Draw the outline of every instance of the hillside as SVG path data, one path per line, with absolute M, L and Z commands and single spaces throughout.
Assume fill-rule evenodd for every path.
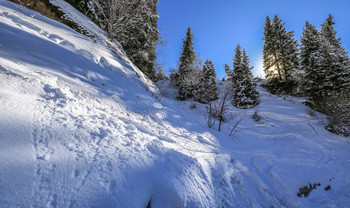
M 258 107 L 248 110 L 240 110 L 244 119 L 240 124 L 235 138 L 229 137 L 228 127 L 233 126 L 235 121 L 224 125 L 222 132 L 207 128 L 203 113 L 206 109 L 201 104 L 195 109 L 190 109 L 190 102 L 181 102 L 174 99 L 171 86 L 164 88 L 169 91 L 168 97 L 162 97 L 157 87 L 142 74 L 119 49 L 118 43 L 111 43 L 100 29 L 63 0 L 52 1 L 95 38 L 89 38 L 56 21 L 47 18 L 35 12 L 4 0 L 0 1 L 0 207 L 148 207 L 263 207 L 350 207 L 350 144 L 349 139 L 327 132 L 317 119 L 308 115 L 302 99 L 290 97 L 286 98 L 271 95 L 259 87 L 261 103 Z M 297 197 L 299 189 L 309 184 L 317 184 L 309 196 Z M 250 118 L 256 109 L 263 118 L 258 123 Z

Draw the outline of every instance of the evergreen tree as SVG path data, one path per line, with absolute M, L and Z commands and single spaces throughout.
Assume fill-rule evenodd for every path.
M 281 91 L 287 93 L 293 93 L 296 87 L 298 82 L 297 77 L 299 73 L 298 42 L 293 38 L 295 32 L 291 31 L 286 31 L 285 24 L 276 14 L 271 24 L 270 18 L 266 17 L 264 36 L 264 46 L 263 50 L 264 68 L 265 73 L 268 84 L 275 85 L 277 91 Z
M 183 41 L 183 46 L 181 54 L 179 61 L 178 75 L 179 81 L 179 88 L 178 97 L 176 97 L 180 100 L 185 100 L 189 98 L 193 97 L 193 93 L 195 86 L 194 74 L 196 69 L 195 70 L 196 64 L 196 54 L 194 51 L 193 36 L 191 28 L 189 27 L 186 33 L 186 37 Z
M 156 57 L 156 45 L 159 38 L 159 32 L 157 28 L 158 17 L 157 8 L 157 4 L 158 0 L 141 0 L 137 1 L 134 1 L 131 6 L 135 8 L 133 12 L 129 14 L 129 19 L 124 21 L 126 22 L 123 25 L 121 20 L 118 29 L 115 34 L 116 38 L 121 44 L 123 48 L 127 55 L 134 64 L 149 78 L 154 81 L 156 80 L 156 72 L 154 66 L 155 61 Z
M 333 45 L 337 48 L 341 49 L 341 48 L 343 49 L 341 45 L 341 38 L 336 38 L 336 35 L 337 33 L 334 28 L 333 25 L 335 25 L 335 23 L 333 20 L 334 17 L 333 17 L 330 13 L 328 17 L 325 21 L 321 26 L 321 33 L 325 38 L 325 39 L 329 41 L 331 45 Z
M 249 66 L 249 59 L 246 54 L 245 50 L 241 51 L 241 47 L 238 45 L 236 49 L 236 53 L 234 59 L 234 78 L 233 85 L 234 89 L 233 96 L 233 100 L 232 104 L 238 108 L 250 108 L 256 106 L 260 102 L 258 98 L 259 94 L 256 88 L 257 86 L 255 82 L 251 71 L 252 67 Z
M 273 32 L 271 20 L 269 16 L 267 16 L 266 19 L 264 29 L 264 34 L 263 41 L 264 39 L 263 52 L 263 62 L 264 70 L 266 77 L 267 81 L 275 77 L 276 76 L 275 65 L 276 64 L 275 60 L 277 56 L 274 44 L 274 34 Z
M 231 74 L 231 79 L 232 85 L 234 89 L 239 88 L 239 84 L 241 83 L 237 82 L 240 80 L 240 77 L 238 77 L 244 73 L 241 73 L 243 67 L 242 64 L 242 53 L 241 46 L 238 44 L 235 50 L 235 55 L 233 59 L 233 72 Z
M 310 62 L 310 58 L 311 54 L 315 53 L 320 47 L 320 35 L 315 26 L 306 21 L 305 25 L 303 29 L 301 40 L 301 51 L 300 55 L 301 61 L 300 59 L 301 68 L 305 70 L 305 72 L 309 71 L 310 68 L 312 63 Z
M 206 104 L 217 99 L 218 99 L 217 89 L 216 82 L 216 74 L 215 70 L 214 65 L 211 60 L 207 60 L 203 66 L 202 75 L 199 80 L 199 82 L 196 88 L 194 97 L 195 101 Z
M 233 71 L 229 65 L 228 64 L 224 64 L 224 68 L 226 76 L 225 74 L 225 80 L 230 81 L 232 79 L 232 75 Z
M 154 65 L 156 57 L 156 45 L 159 38 L 159 32 L 157 28 L 158 21 L 157 4 L 158 0 L 91 0 L 90 6 L 89 17 L 95 22 L 104 30 L 106 31 L 110 39 L 116 39 L 122 46 L 125 52 L 132 62 L 147 76 L 152 80 L 156 80 L 156 73 Z
M 67 2 L 77 9 L 77 10 L 86 15 L 89 15 L 89 11 L 91 13 L 90 9 L 91 5 L 91 0 L 66 0 L 66 2 Z
M 306 22 L 301 40 L 302 45 L 301 50 L 301 65 L 305 72 L 305 76 L 304 78 L 305 82 L 304 86 L 307 94 L 312 100 L 316 101 L 322 99 L 326 96 L 337 94 L 345 88 L 350 87 L 350 71 L 349 58 L 346 53 L 340 42 L 340 38 L 336 38 L 336 32 L 333 27 L 334 23 L 330 15 L 322 25 L 322 29 L 319 33 L 316 29 L 316 27 Z
M 324 38 L 329 42 L 329 52 L 333 54 L 327 56 L 336 56 L 338 62 L 330 74 L 330 78 L 332 82 L 333 88 L 334 93 L 339 93 L 341 89 L 350 87 L 350 61 L 349 57 L 344 49 L 341 44 L 341 38 L 336 37 L 337 32 L 335 30 L 333 26 L 335 23 L 333 20 L 333 16 L 329 15 L 329 16 L 321 26 L 321 33 Z
M 319 71 L 317 64 L 319 64 L 320 60 L 323 59 L 320 53 L 321 47 L 321 39 L 320 34 L 317 30 L 316 27 L 308 22 L 306 22 L 302 32 L 303 36 L 301 38 L 301 60 L 300 64 L 302 69 L 305 73 L 303 81 L 304 90 L 308 95 L 317 93 L 317 88 L 323 83 L 318 82 L 323 79 L 316 77 L 323 71 Z

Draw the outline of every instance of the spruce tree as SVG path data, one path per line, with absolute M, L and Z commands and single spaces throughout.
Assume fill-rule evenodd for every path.
M 241 84 L 237 81 L 240 80 L 240 76 L 242 75 L 241 70 L 242 72 L 242 53 L 241 46 L 238 44 L 235 50 L 235 55 L 233 59 L 233 72 L 231 73 L 231 77 L 232 85 L 234 89 L 239 88 L 239 84 Z
M 156 73 L 154 65 L 156 57 L 156 45 L 159 39 L 159 32 L 157 27 L 159 16 L 157 12 L 157 6 L 158 0 L 92 0 L 89 4 L 90 9 L 89 14 L 90 18 L 104 30 L 106 31 L 110 39 L 118 41 L 131 61 L 149 78 L 154 81 L 156 80 Z
M 156 45 L 159 38 L 159 32 L 157 28 L 158 16 L 157 9 L 157 5 L 158 0 L 139 0 L 141 1 L 136 1 L 131 5 L 135 8 L 132 14 L 128 14 L 128 18 L 124 23 L 120 20 L 118 29 L 116 33 L 116 38 L 121 44 L 123 48 L 127 55 L 134 64 L 149 78 L 154 81 L 156 80 L 156 73 L 154 65 L 156 57 Z
M 315 53 L 320 47 L 320 35 L 315 26 L 306 21 L 305 25 L 303 29 L 301 40 L 301 48 L 300 59 L 301 68 L 305 70 L 305 72 L 308 71 L 311 66 L 310 58 L 311 54 Z
M 339 49 L 342 48 L 341 43 L 341 38 L 337 38 L 336 35 L 337 33 L 334 28 L 333 25 L 335 25 L 335 23 L 333 20 L 334 17 L 333 17 L 330 13 L 328 17 L 325 21 L 321 26 L 321 33 L 330 43 L 332 45 Z
M 225 80 L 229 81 L 230 79 L 231 81 L 233 70 L 231 68 L 228 64 L 224 64 L 225 76 Z
M 349 57 L 344 49 L 341 44 L 341 38 L 336 37 L 337 32 L 335 30 L 333 26 L 335 23 L 333 20 L 333 16 L 329 15 L 325 22 L 321 26 L 321 34 L 329 43 L 329 53 L 328 57 L 331 56 L 336 56 L 337 61 L 336 66 L 333 66 L 333 70 L 331 71 L 329 76 L 333 86 L 333 93 L 338 94 L 341 89 L 350 87 L 350 61 Z
M 314 74 L 307 73 L 306 78 L 309 82 L 307 90 L 308 90 L 308 93 L 312 100 L 317 100 L 325 96 L 331 95 L 332 93 L 336 91 L 336 82 L 334 82 L 334 78 L 337 74 L 341 66 L 339 65 L 341 64 L 339 58 L 336 53 L 336 49 L 335 46 L 329 44 L 325 37 L 320 36 L 320 46 L 318 50 L 311 54 L 310 58 L 311 64 L 312 62 L 311 68 L 312 66 L 311 72 L 314 72 Z
M 263 62 L 264 70 L 266 77 L 267 80 L 270 80 L 276 76 L 275 73 L 276 73 L 275 68 L 275 64 L 279 64 L 275 62 L 276 56 L 277 58 L 276 50 L 274 44 L 274 34 L 273 32 L 271 20 L 269 16 L 267 16 L 266 19 L 264 29 L 264 36 L 263 38 L 264 42 L 263 49 Z
M 318 77 L 323 71 L 319 71 L 319 64 L 323 57 L 320 53 L 321 47 L 321 38 L 320 34 L 317 30 L 316 27 L 308 22 L 306 22 L 302 32 L 301 43 L 301 52 L 300 56 L 301 60 L 300 62 L 301 68 L 305 73 L 303 81 L 303 85 L 305 93 L 309 95 L 317 93 L 317 89 L 323 83 L 318 83 L 323 80 Z
M 234 86 L 233 93 L 233 100 L 232 104 L 238 108 L 250 108 L 256 106 L 260 102 L 258 98 L 259 94 L 256 88 L 257 86 L 255 82 L 251 71 L 252 67 L 249 66 L 249 59 L 246 54 L 245 50 L 241 51 L 241 47 L 238 45 L 236 49 L 236 53 L 234 59 L 234 75 L 233 88 Z
M 176 97 L 180 100 L 185 100 L 189 98 L 193 97 L 193 91 L 195 87 L 195 81 L 193 75 L 195 71 L 196 58 L 196 54 L 194 50 L 193 38 L 192 29 L 189 27 L 186 33 L 186 37 L 183 41 L 183 45 L 181 55 L 179 61 L 178 75 L 179 81 L 179 88 L 178 97 Z
M 328 96 L 340 93 L 344 88 L 348 88 L 350 85 L 350 71 L 349 58 L 341 45 L 340 38 L 336 38 L 336 32 L 333 27 L 334 24 L 332 16 L 329 16 L 326 21 L 322 24 L 322 28 L 320 32 L 317 31 L 315 26 L 312 25 L 307 22 L 304 28 L 301 40 L 302 45 L 301 50 L 301 65 L 305 72 L 304 83 L 306 93 L 313 101 L 322 100 L 324 96 Z
M 266 75 L 267 83 L 271 85 L 275 85 L 276 91 L 280 91 L 284 93 L 294 93 L 298 81 L 296 77 L 298 76 L 299 70 L 298 45 L 297 41 L 293 37 L 295 32 L 291 31 L 286 31 L 285 24 L 276 14 L 271 24 L 270 18 L 266 17 L 264 36 L 264 45 L 263 52 L 264 66 L 264 70 Z
M 199 82 L 196 88 L 194 97 L 195 101 L 206 104 L 219 98 L 218 97 L 216 82 L 216 74 L 215 70 L 214 65 L 211 60 L 207 59 L 203 67 L 202 74 L 202 75 L 199 80 Z

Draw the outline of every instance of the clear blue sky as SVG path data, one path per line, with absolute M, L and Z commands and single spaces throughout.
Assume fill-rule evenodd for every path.
M 236 45 L 239 44 L 245 48 L 250 59 L 250 64 L 255 68 L 253 72 L 255 76 L 261 74 L 262 66 L 263 27 L 267 14 L 272 18 L 277 13 L 286 24 L 287 31 L 295 31 L 295 37 L 300 43 L 300 37 L 306 20 L 313 24 L 318 28 L 328 16 L 328 14 L 332 14 L 336 23 L 335 28 L 338 32 L 338 37 L 342 38 L 343 47 L 348 51 L 350 50 L 350 0 L 297 0 L 293 1 L 279 0 L 179 0 L 159 0 L 158 11 L 160 16 L 159 21 L 159 28 L 166 42 L 166 46 L 160 47 L 159 59 L 165 64 L 164 69 L 168 74 L 168 68 L 175 68 L 181 52 L 182 45 L 182 41 L 189 26 L 192 28 L 194 36 L 195 51 L 200 54 L 203 60 L 210 58 L 214 63 L 219 78 L 224 76 L 224 70 L 222 65 L 226 63 L 232 66 L 232 59 Z

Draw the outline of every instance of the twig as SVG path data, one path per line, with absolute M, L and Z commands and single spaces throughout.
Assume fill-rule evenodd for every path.
M 319 135 L 315 129 L 311 124 L 307 123 L 314 131 L 318 136 L 319 136 Z

